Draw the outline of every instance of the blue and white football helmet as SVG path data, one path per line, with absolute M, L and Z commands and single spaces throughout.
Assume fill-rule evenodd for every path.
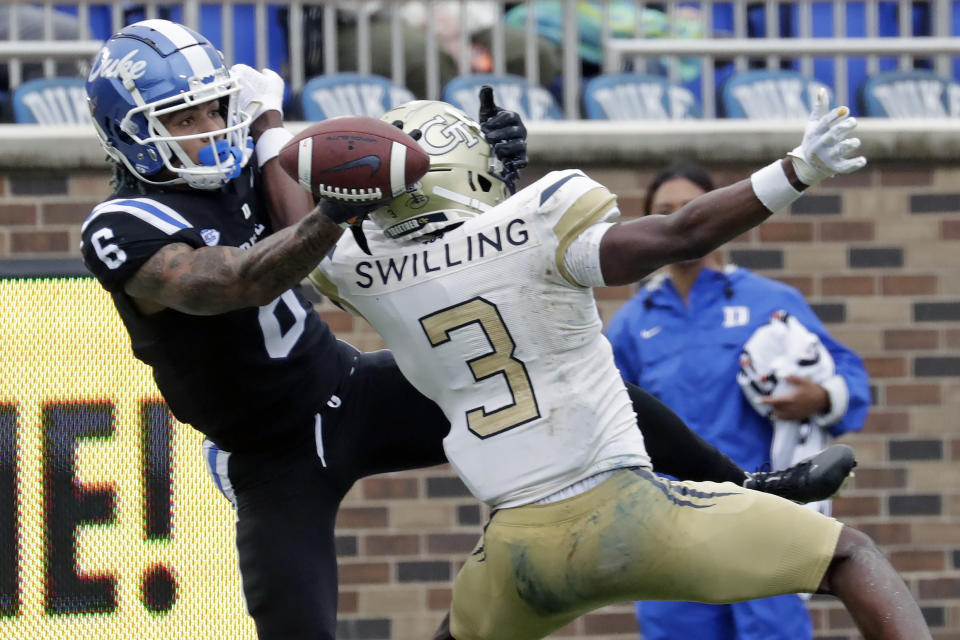
M 152 184 L 185 184 L 198 189 L 216 189 L 238 175 L 251 156 L 253 147 L 249 137 L 250 117 L 239 108 L 237 97 L 241 85 L 230 74 L 219 51 L 205 38 L 191 29 L 166 20 L 152 19 L 129 25 L 111 37 L 93 60 L 86 86 L 89 108 L 101 142 L 108 155 L 144 182 Z M 160 116 L 219 99 L 226 126 L 216 131 L 185 136 L 172 136 L 160 121 Z M 180 140 L 207 139 L 210 145 L 200 152 L 200 164 L 194 163 L 180 145 Z M 177 177 L 157 181 L 157 174 L 165 168 Z

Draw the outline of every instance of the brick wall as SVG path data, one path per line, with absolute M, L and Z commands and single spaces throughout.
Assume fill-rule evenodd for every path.
M 835 336 L 863 355 L 870 373 L 874 405 L 863 432 L 843 438 L 856 448 L 860 462 L 855 480 L 834 506 L 838 518 L 869 533 L 903 574 L 939 640 L 960 639 L 960 428 L 960 297 L 960 165 L 929 165 L 873 162 L 865 171 L 824 184 L 780 215 L 728 245 L 728 256 L 735 262 L 795 286 L 804 293 Z M 451 579 L 476 540 L 486 515 L 446 467 L 364 479 L 348 496 L 338 522 L 341 569 L 341 638 L 428 638 L 449 603 Z M 0 259 L 78 259 L 79 227 L 92 205 L 108 194 L 106 173 L 98 171 L 6 172 L 0 173 Z M 567 638 L 637 638 L 630 606 L 620 605 L 587 615 L 554 636 Z M 631 169 L 600 166 L 588 171 L 617 192 L 625 212 L 637 210 L 653 168 Z M 836 640 L 858 637 L 850 617 L 832 598 L 814 598 L 810 604 L 818 638 Z M 339 335 L 364 350 L 383 346 L 370 327 L 323 302 L 319 309 Z M 603 318 L 608 318 L 633 291 L 629 286 L 597 291 Z M 747 176 L 753 166 L 713 167 L 718 185 Z

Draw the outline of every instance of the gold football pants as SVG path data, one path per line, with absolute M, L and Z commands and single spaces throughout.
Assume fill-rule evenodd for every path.
M 712 603 L 726 603 L 795 592 L 815 592 L 834 554 L 842 523 L 775 496 L 746 489 L 730 483 L 675 482 L 660 478 L 647 469 L 621 469 L 598 486 L 578 496 L 550 504 L 504 509 L 494 514 L 474 552 L 456 578 L 451 609 L 451 632 L 457 640 L 503 639 L 520 640 L 543 637 L 589 611 L 612 603 L 639 600 L 682 600 Z

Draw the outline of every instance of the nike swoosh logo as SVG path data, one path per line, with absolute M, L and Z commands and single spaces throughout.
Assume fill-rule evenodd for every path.
M 641 339 L 648 339 L 653 337 L 661 331 L 662 327 L 658 326 L 651 329 L 647 329 L 641 330 Z
M 371 167 L 371 176 L 375 174 L 379 169 L 381 164 L 381 159 L 376 155 L 367 155 L 362 157 L 325 170 L 323 173 L 336 172 L 366 166 Z

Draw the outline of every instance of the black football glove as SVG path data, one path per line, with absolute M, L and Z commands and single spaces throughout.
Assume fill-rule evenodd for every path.
M 369 213 L 381 205 L 377 204 L 365 203 L 349 203 L 327 198 L 320 198 L 317 203 L 321 212 L 342 227 L 349 228 L 359 246 L 366 254 L 371 255 L 367 240 L 362 230 L 362 223 Z
M 512 194 L 516 191 L 516 182 L 519 176 L 519 170 L 527 166 L 526 141 L 527 132 L 519 114 L 497 106 L 494 101 L 492 87 L 488 85 L 481 86 L 479 95 L 480 99 L 479 122 L 481 129 L 495 156 L 502 163 L 503 171 L 501 176 Z
M 353 224 L 355 219 L 360 222 L 368 214 L 381 205 L 377 204 L 365 203 L 351 203 L 330 198 L 320 197 L 317 203 L 322 213 L 334 221 L 342 226 L 349 224 Z

